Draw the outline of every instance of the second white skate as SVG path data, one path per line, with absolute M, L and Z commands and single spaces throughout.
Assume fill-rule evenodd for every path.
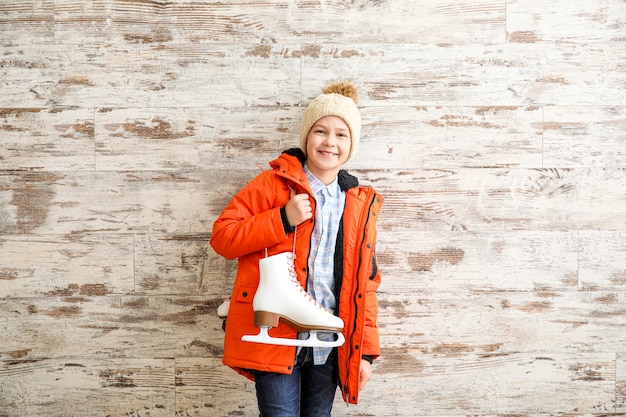
M 263 258 L 259 261 L 260 281 L 253 302 L 255 325 L 261 329 L 258 335 L 244 335 L 241 341 L 288 346 L 319 347 L 332 347 L 341 346 L 345 341 L 342 331 L 344 326 L 343 320 L 324 309 L 304 290 L 296 278 L 293 261 L 294 257 L 293 253 L 286 252 Z M 292 339 L 271 337 L 268 332 L 270 328 L 278 326 L 280 320 L 299 332 L 310 332 L 309 339 Z M 331 341 L 320 340 L 317 336 L 317 332 L 329 332 L 337 334 L 337 340 Z

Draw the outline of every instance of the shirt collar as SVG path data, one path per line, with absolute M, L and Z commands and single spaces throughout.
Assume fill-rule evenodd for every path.
M 304 171 L 308 181 L 314 194 L 320 194 L 325 187 L 330 196 L 333 197 L 337 195 L 340 191 L 337 177 L 333 182 L 326 186 L 313 174 L 305 164 L 304 167 Z

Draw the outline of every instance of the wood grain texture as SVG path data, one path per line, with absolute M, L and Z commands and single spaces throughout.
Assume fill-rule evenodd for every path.
M 626 111 L 624 107 L 583 106 L 545 107 L 544 120 L 544 145 L 545 157 L 544 162 L 547 166 L 570 167 L 626 167 L 626 144 L 623 139 L 623 133 L 626 129 Z
M 95 166 L 94 151 L 94 118 L 92 109 L 70 109 L 20 108 L 10 109 L 0 109 L 2 140 L 0 144 L 0 164 L 4 169 L 58 171 L 87 170 L 93 170 Z
M 184 44 L 172 44 L 167 47 L 149 44 L 137 44 L 130 50 L 126 44 L 106 44 L 93 45 L 37 44 L 25 49 L 21 46 L 6 46 L 2 59 L 3 72 L 8 80 L 3 87 L 4 93 L 0 99 L 0 107 L 26 106 L 31 107 L 59 107 L 74 106 L 91 108 L 160 107 L 190 107 L 294 104 L 300 102 L 300 62 L 301 54 L 299 45 L 272 45 Z M 251 75 L 250 68 L 256 68 Z
M 195 42 L 236 43 L 313 42 L 319 44 L 333 42 L 366 42 L 397 43 L 414 42 L 417 38 L 422 42 L 435 43 L 444 41 L 458 43 L 491 42 L 504 41 L 505 2 L 500 0 L 464 1 L 437 0 L 423 3 L 400 1 L 370 1 L 336 2 L 300 0 L 284 1 L 263 0 L 259 1 L 239 0 L 226 2 L 168 1 L 101 1 L 71 2 L 55 8 L 55 34 L 62 43 L 75 43 L 80 39 L 90 43 L 121 42 L 136 44 L 184 43 Z M 80 30 L 88 25 L 92 30 L 86 37 Z M 398 18 L 402 18 L 402 24 L 398 24 Z
M 562 412 L 566 408 L 572 413 L 600 414 L 615 411 L 614 382 L 615 354 L 580 354 L 563 356 L 557 353 L 544 352 L 540 355 L 516 354 L 509 357 L 482 357 L 475 355 L 450 358 L 444 353 L 438 357 L 426 357 L 426 365 L 420 367 L 418 362 L 413 369 L 420 369 L 418 374 L 407 375 L 393 374 L 383 377 L 385 382 L 393 381 L 396 386 L 394 402 L 386 401 L 379 391 L 369 390 L 365 407 L 371 415 L 427 415 L 431 409 L 441 410 L 449 415 L 458 415 L 461 410 L 484 410 L 493 415 L 505 414 L 508 409 L 513 408 L 528 413 L 547 414 Z
M 7 334 L 11 334 L 11 338 L 4 341 L 0 357 L 4 360 L 12 360 L 15 356 L 23 360 L 36 360 L 42 358 L 72 359 L 79 352 L 81 357 L 105 359 L 110 358 L 166 358 L 202 356 L 214 357 L 222 354 L 223 334 L 220 321 L 215 314 L 221 299 L 193 296 L 110 296 L 86 295 L 84 291 L 71 292 L 71 288 L 65 292 L 49 296 L 22 298 L 8 298 L 4 300 L 0 315 Z
M 438 106 L 390 106 L 378 107 L 372 106 L 362 108 L 363 128 L 362 145 L 359 149 L 359 157 L 347 164 L 352 168 L 387 170 L 409 168 L 465 168 L 508 167 L 542 168 L 542 125 L 543 109 L 539 107 L 482 107 Z
M 227 201 L 215 199 L 211 192 L 217 183 L 206 182 L 211 176 L 201 171 L 178 172 L 156 171 L 120 171 L 108 172 L 86 171 L 42 172 L 6 171 L 0 174 L 0 185 L 5 203 L 1 218 L 0 229 L 5 233 L 75 234 L 97 232 L 151 232 L 184 234 L 207 233 L 215 219 Z M 220 176 L 212 177 L 220 183 Z
M 209 170 L 246 168 L 258 170 L 255 165 L 261 164 L 264 170 L 269 168 L 268 161 L 277 157 L 277 150 L 297 146 L 297 131 L 301 109 L 289 107 L 230 107 L 209 109 L 195 108 L 165 108 L 101 109 L 96 113 L 95 123 L 98 134 L 95 140 L 97 170 Z M 242 152 L 250 155 L 245 158 L 240 157 Z M 241 126 L 236 131 L 232 126 Z
M 374 186 L 386 199 L 380 218 L 377 252 L 383 280 L 378 299 L 382 353 L 358 406 L 345 407 L 338 394 L 332 416 L 620 417 L 626 415 L 626 88 L 626 2 L 619 0 L 559 0 L 543 3 L 527 0 L 339 0 L 204 0 L 4 0 L 0 10 L 0 417 L 258 416 L 254 384 L 222 365 L 223 329 L 215 311 L 232 289 L 238 263 L 218 256 L 209 245 L 213 222 L 233 195 L 285 149 L 298 145 L 303 108 L 332 80 L 353 79 L 359 86 L 363 129 L 359 153 L 346 166 L 365 185 Z
M 623 28 L 626 23 L 626 6 L 624 2 L 609 0 L 598 0 L 592 4 L 584 0 L 574 0 L 567 2 L 549 2 L 543 5 L 540 12 L 534 8 L 535 4 L 532 0 L 507 0 L 507 38 L 513 42 L 546 42 L 581 43 L 601 43 L 624 42 L 623 34 L 616 33 L 616 29 Z
M 225 416 L 237 415 L 250 416 L 258 414 L 254 384 L 231 371 L 227 372 L 219 359 L 209 358 L 182 358 L 176 360 L 176 416 L 188 416 L 209 417 L 218 415 Z
M 73 359 L 69 361 L 65 360 L 5 361 L 0 370 L 0 375 L 13 381 L 10 385 L 5 385 L 0 402 L 0 407 L 5 410 L 18 410 L 19 415 L 40 415 L 61 416 L 70 413 L 77 416 L 114 415 L 140 416 L 144 415 L 159 416 L 172 416 L 175 408 L 174 375 L 173 359 L 113 359 L 113 360 Z
M 600 169 L 549 169 L 439 169 L 400 171 L 376 171 L 362 172 L 366 182 L 376 187 L 386 198 L 380 223 L 384 229 L 451 230 L 570 230 L 591 229 L 622 230 L 626 224 L 624 191 L 626 184 L 625 172 L 622 168 Z
M 65 295 L 69 296 L 122 294 L 134 291 L 133 250 L 133 236 L 120 234 L 100 235 L 46 235 L 19 234 L 0 236 L 0 297 L 30 297 L 40 295 Z
M 487 103 L 493 106 L 566 105 L 624 105 L 626 94 L 622 88 L 626 75 L 622 64 L 626 58 L 623 44 L 619 42 L 574 44 L 558 43 L 538 44 L 518 43 L 475 45 L 469 48 L 465 45 L 422 44 L 418 43 L 385 45 L 374 44 L 320 45 L 316 52 L 303 56 L 304 96 L 310 99 L 319 94 L 319 86 L 329 79 L 353 78 L 366 88 L 362 104 L 418 106 L 431 105 L 468 105 L 482 107 Z M 376 61 L 376 71 L 369 70 L 371 61 Z
M 616 381 L 616 408 L 617 412 L 622 413 L 626 411 L 626 355 L 622 352 L 623 353 L 618 353 L 617 358 Z

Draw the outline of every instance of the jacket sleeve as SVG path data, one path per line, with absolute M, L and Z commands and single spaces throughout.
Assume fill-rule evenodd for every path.
M 281 217 L 280 207 L 275 207 L 276 193 L 274 183 L 275 177 L 272 171 L 268 170 L 256 177 L 237 193 L 225 208 L 213 225 L 210 244 L 217 253 L 228 259 L 233 259 L 267 248 L 283 241 L 287 238 Z
M 377 291 L 381 281 L 381 277 L 377 267 L 376 257 L 374 253 L 372 261 L 372 273 L 367 282 L 366 292 L 364 336 L 363 345 L 363 354 L 375 359 L 380 355 L 380 348 L 379 333 L 377 323 L 378 312 Z

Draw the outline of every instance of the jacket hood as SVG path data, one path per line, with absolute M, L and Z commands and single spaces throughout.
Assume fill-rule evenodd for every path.
M 285 155 L 297 158 L 297 160 L 300 164 L 300 167 L 304 167 L 307 158 L 302 149 L 298 148 L 291 148 L 282 152 L 281 156 L 274 161 L 270 163 L 272 167 L 277 167 L 280 169 L 284 169 L 288 167 L 284 166 L 280 166 L 283 164 L 278 161 L 282 159 Z M 342 191 L 346 191 L 359 185 L 358 178 L 350 174 L 345 170 L 341 169 L 338 174 L 338 183 Z M 286 161 L 287 165 L 292 165 L 287 161 Z

